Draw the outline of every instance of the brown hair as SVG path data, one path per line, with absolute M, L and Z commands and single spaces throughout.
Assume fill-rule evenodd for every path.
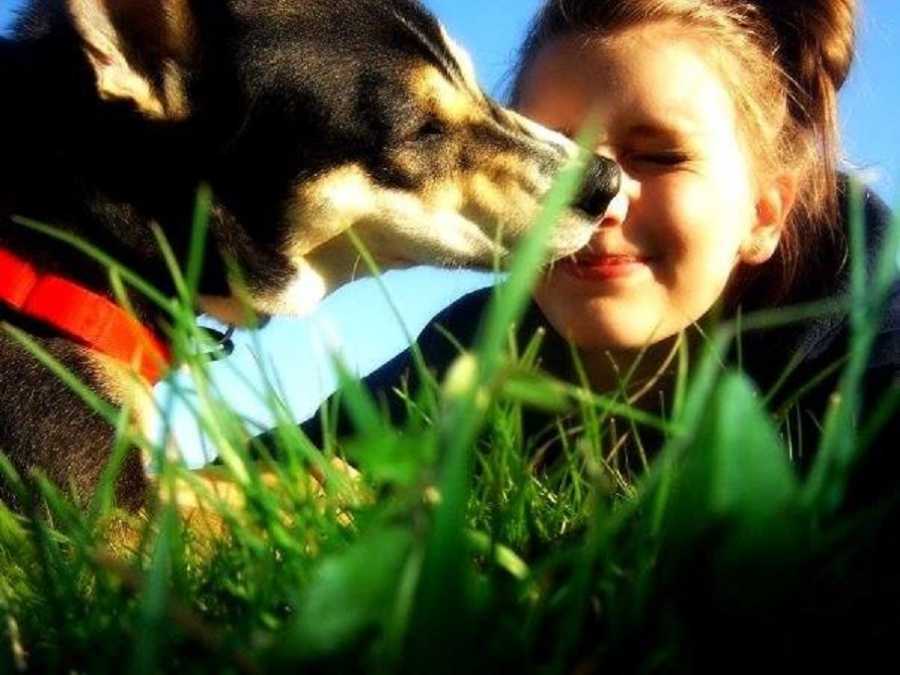
M 541 49 L 556 40 L 577 35 L 603 37 L 642 23 L 672 21 L 709 39 L 726 58 L 721 71 L 729 84 L 746 140 L 754 139 L 746 145 L 761 175 L 770 175 L 784 167 L 797 171 L 800 180 L 798 197 L 774 259 L 752 271 L 754 277 L 738 275 L 730 293 L 740 298 L 752 280 L 755 296 L 763 295 L 768 303 L 782 299 L 822 238 L 839 236 L 837 165 L 839 142 L 837 115 L 837 92 L 848 75 L 854 51 L 857 0 L 548 0 L 533 21 L 519 54 L 511 89 L 511 103 L 517 104 L 523 79 Z

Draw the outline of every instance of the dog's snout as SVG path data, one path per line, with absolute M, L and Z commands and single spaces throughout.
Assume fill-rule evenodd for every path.
M 621 184 L 621 171 L 617 163 L 610 159 L 595 154 L 589 162 L 583 181 L 581 190 L 573 205 L 586 213 L 591 217 L 598 218 L 602 216 L 613 199 L 619 191 Z

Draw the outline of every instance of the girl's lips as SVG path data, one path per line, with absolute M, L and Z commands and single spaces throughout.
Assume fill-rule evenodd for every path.
M 567 259 L 558 264 L 563 270 L 576 278 L 588 280 L 608 280 L 626 277 L 645 269 L 652 262 L 651 258 L 638 256 L 624 255 L 592 255 Z

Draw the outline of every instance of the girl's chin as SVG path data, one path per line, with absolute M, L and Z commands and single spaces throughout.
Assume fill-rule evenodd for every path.
M 651 343 L 657 341 L 652 337 L 658 326 L 631 312 L 605 311 L 595 306 L 578 307 L 570 305 L 564 309 L 556 307 L 551 311 L 545 311 L 546 304 L 541 303 L 541 298 L 537 296 L 538 303 L 554 330 L 583 350 L 609 350 L 615 352 L 627 351 L 644 348 L 648 343 L 648 337 Z

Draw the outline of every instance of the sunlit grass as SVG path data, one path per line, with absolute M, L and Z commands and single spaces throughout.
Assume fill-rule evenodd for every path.
M 541 262 L 546 233 L 579 184 L 576 168 L 562 176 L 540 220 L 515 257 L 508 280 L 492 301 L 479 338 L 439 382 L 418 363 L 422 388 L 402 391 L 407 419 L 392 423 L 366 389 L 339 366 L 340 402 L 357 430 L 349 437 L 337 437 L 335 409 L 323 407 L 324 448 L 315 448 L 292 421 L 273 381 L 256 394 L 280 421 L 267 447 L 251 440 L 258 431 L 223 401 L 197 347 L 208 340 L 195 326 L 193 309 L 204 245 L 206 192 L 201 193 L 189 260 L 168 257 L 178 295 L 167 298 L 84 242 L 70 241 L 84 253 L 109 263 L 122 302 L 140 292 L 168 313 L 174 350 L 194 375 L 196 422 L 213 441 L 223 463 L 218 470 L 238 487 L 244 506 L 237 510 L 218 498 L 157 444 L 135 437 L 127 412 L 110 408 L 14 328 L 2 326 L 117 427 L 119 439 L 97 495 L 76 497 L 36 476 L 20 477 L 4 459 L 0 472 L 29 508 L 21 514 L 0 507 L 0 661 L 6 671 L 51 672 L 382 672 L 656 672 L 743 669 L 758 663 L 822 664 L 851 639 L 871 638 L 873 650 L 890 646 L 892 618 L 876 610 L 897 605 L 900 585 L 887 573 L 872 587 L 872 571 L 899 561 L 877 547 L 879 533 L 898 515 L 896 499 L 881 500 L 864 513 L 842 512 L 845 489 L 859 455 L 900 404 L 896 388 L 869 410 L 860 410 L 859 387 L 883 298 L 895 277 L 900 224 L 894 223 L 880 262 L 869 276 L 863 266 L 860 214 L 854 218 L 853 296 L 822 306 L 769 312 L 718 325 L 700 344 L 679 346 L 673 399 L 665 417 L 554 379 L 535 367 L 542 335 L 516 345 L 509 330 L 521 317 Z M 793 469 L 783 437 L 791 410 L 768 411 L 765 398 L 727 359 L 738 332 L 853 307 L 852 347 L 811 468 L 805 478 Z M 161 492 L 143 515 L 122 513 L 113 504 L 116 467 L 135 444 L 154 454 Z M 525 442 L 521 420 L 530 408 L 570 415 L 583 433 L 562 437 L 552 457 Z M 627 471 L 609 441 L 611 419 L 639 433 L 651 431 L 664 439 L 659 453 Z M 184 524 L 170 496 L 179 483 L 195 484 L 224 531 L 217 538 Z M 333 458 L 348 460 L 361 471 L 355 480 L 334 468 Z M 22 222 L 51 236 L 64 236 L 38 223 Z

